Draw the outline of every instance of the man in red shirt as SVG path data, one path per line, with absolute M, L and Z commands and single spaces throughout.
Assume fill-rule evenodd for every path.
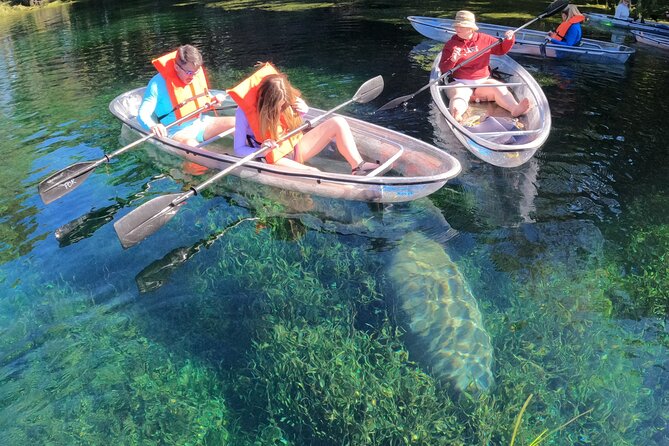
M 515 117 L 522 115 L 529 109 L 530 105 L 529 99 L 525 98 L 518 102 L 506 87 L 480 87 L 475 89 L 464 87 L 465 85 L 488 84 L 499 84 L 500 82 L 490 78 L 489 60 L 491 54 L 504 55 L 509 51 L 515 42 L 514 32 L 510 30 L 505 33 L 505 40 L 499 45 L 493 47 L 485 54 L 459 68 L 452 74 L 454 79 L 453 85 L 463 84 L 462 88 L 447 89 L 447 95 L 449 99 L 449 109 L 454 118 L 459 122 L 468 108 L 469 100 L 482 101 L 495 101 L 498 105 L 507 110 Z M 456 33 L 444 46 L 441 56 L 440 69 L 443 73 L 475 55 L 480 50 L 496 42 L 497 38 L 482 33 L 478 33 L 474 14 L 469 11 L 462 10 L 457 12 L 454 26 Z

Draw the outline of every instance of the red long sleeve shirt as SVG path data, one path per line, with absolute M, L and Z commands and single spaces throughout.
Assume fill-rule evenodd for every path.
M 478 51 L 498 41 L 498 38 L 483 33 L 475 32 L 470 40 L 465 40 L 455 35 L 445 44 L 441 54 L 440 70 L 444 73 L 465 60 L 470 58 L 475 55 Z M 475 80 L 485 78 L 490 75 L 489 64 L 491 54 L 500 55 L 506 54 L 512 47 L 515 42 L 515 37 L 510 40 L 504 39 L 502 43 L 494 47 L 478 58 L 460 68 L 453 73 L 453 77 L 459 79 Z

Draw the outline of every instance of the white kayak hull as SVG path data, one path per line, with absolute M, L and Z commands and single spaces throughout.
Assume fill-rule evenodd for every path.
M 633 30 L 632 33 L 637 41 L 642 43 L 648 45 L 664 49 L 669 50 L 669 36 L 665 36 L 657 34 L 640 31 Z

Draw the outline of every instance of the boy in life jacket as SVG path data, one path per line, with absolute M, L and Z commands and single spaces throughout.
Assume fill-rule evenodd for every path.
M 568 46 L 575 46 L 580 45 L 582 37 L 582 31 L 580 23 L 585 21 L 585 16 L 583 16 L 575 5 L 569 3 L 563 10 L 561 14 L 563 22 L 560 24 L 555 32 L 549 32 L 548 35 L 550 43 Z
M 250 76 L 227 92 L 239 106 L 236 113 L 236 122 L 234 142 L 234 151 L 236 156 L 246 156 L 256 151 L 264 144 L 269 149 L 264 156 L 264 160 L 270 163 L 298 169 L 318 170 L 303 163 L 320 153 L 334 139 L 338 151 L 351 166 L 353 175 L 364 175 L 377 168 L 378 164 L 364 161 L 359 152 L 347 121 L 342 117 L 334 117 L 326 120 L 309 130 L 277 143 L 277 140 L 302 124 L 302 116 L 308 112 L 308 106 L 300 97 L 300 92 L 292 86 L 285 75 L 280 73 L 271 64 L 266 63 Z
M 184 116 L 217 99 L 212 97 L 203 70 L 201 52 L 191 45 L 182 45 L 177 50 L 151 61 L 158 72 L 149 82 L 138 113 L 138 121 L 147 130 L 160 137 L 169 137 L 179 142 L 194 146 L 222 132 L 234 127 L 234 117 L 215 117 L 202 114 L 180 124 L 167 129 L 166 126 Z

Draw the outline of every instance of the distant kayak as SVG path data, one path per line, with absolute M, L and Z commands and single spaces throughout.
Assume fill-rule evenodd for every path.
M 586 15 L 590 21 L 601 24 L 606 26 L 610 26 L 659 34 L 669 36 L 669 25 L 662 23 L 645 21 L 643 22 L 629 18 L 627 19 L 615 18 L 614 16 L 610 15 L 595 13 L 586 13 Z
M 582 39 L 580 46 L 567 46 L 545 42 L 546 33 L 541 31 L 522 29 L 515 34 L 516 42 L 509 53 L 526 55 L 538 57 L 577 60 L 595 63 L 625 63 L 636 50 L 630 47 L 614 43 L 589 39 Z M 455 33 L 453 26 L 454 20 L 449 19 L 415 16 L 409 16 L 408 20 L 417 31 L 428 38 L 442 42 L 448 41 Z M 477 26 L 481 32 L 497 37 L 502 37 L 507 30 L 515 30 L 515 28 L 478 22 Z
M 659 34 L 649 33 L 646 32 L 633 30 L 632 33 L 637 41 L 647 45 L 655 46 L 656 47 L 669 50 L 669 36 L 664 36 Z

